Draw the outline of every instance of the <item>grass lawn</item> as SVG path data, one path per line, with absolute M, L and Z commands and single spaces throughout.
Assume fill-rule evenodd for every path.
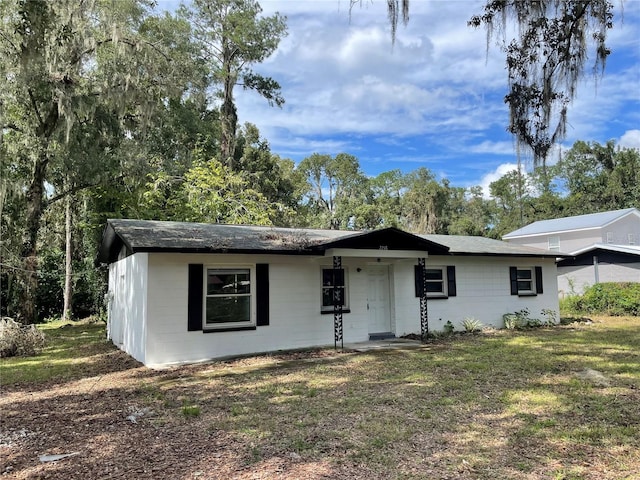
M 640 317 L 596 317 L 593 324 L 578 323 L 554 328 L 456 336 L 418 349 L 330 354 L 326 351 L 263 356 L 157 371 L 143 368 L 104 341 L 103 326 L 44 327 L 51 341 L 42 355 L 28 359 L 3 359 L 0 368 L 0 476 L 6 469 L 17 478 L 246 478 L 533 479 L 640 479 Z M 38 454 L 76 452 L 80 454 L 48 465 L 37 462 Z

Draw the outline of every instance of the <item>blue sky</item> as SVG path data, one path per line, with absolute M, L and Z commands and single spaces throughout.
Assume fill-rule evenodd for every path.
M 372 176 L 396 168 L 407 172 L 422 166 L 429 168 L 440 178 L 448 178 L 454 186 L 487 185 L 515 166 L 516 158 L 513 140 L 506 131 L 508 112 L 503 100 L 507 88 L 503 54 L 492 43 L 487 54 L 485 30 L 467 27 L 467 19 L 482 11 L 483 0 L 412 0 L 409 25 L 399 27 L 395 47 L 391 45 L 385 0 L 365 0 L 349 14 L 349 0 L 262 0 L 264 15 L 276 12 L 286 15 L 289 33 L 275 53 L 255 70 L 280 82 L 286 102 L 282 109 L 271 107 L 257 94 L 236 89 L 239 122 L 253 122 L 270 144 L 272 152 L 297 162 L 314 152 L 334 155 L 344 151 L 357 157 L 365 173 Z M 640 0 L 627 0 L 616 4 L 615 26 L 608 34 L 612 52 L 603 77 L 597 83 L 591 73 L 592 61 L 569 110 L 567 138 L 561 148 L 566 150 L 577 140 L 604 142 L 613 139 L 623 146 L 640 148 Z

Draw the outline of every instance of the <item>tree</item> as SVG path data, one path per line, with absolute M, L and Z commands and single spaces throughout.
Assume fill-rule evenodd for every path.
M 596 142 L 577 141 L 565 154 L 559 164 L 560 176 L 568 190 L 567 207 L 571 214 L 575 215 L 587 213 L 640 206 L 640 195 L 638 185 L 640 185 L 640 152 L 636 149 L 621 149 L 616 146 L 614 141 L 609 141 L 604 146 Z
M 531 193 L 530 187 L 527 181 L 527 177 L 520 168 L 509 172 L 499 179 L 493 182 L 489 185 L 490 193 L 496 204 L 496 217 L 494 221 L 493 235 L 498 238 L 502 237 L 505 234 L 522 227 L 531 221 L 527 212 L 528 199 Z
M 193 35 L 200 44 L 202 59 L 206 64 L 211 65 L 214 81 L 222 85 L 219 95 L 221 99 L 220 115 L 221 125 L 221 159 L 232 168 L 234 155 L 237 124 L 237 113 L 233 95 L 233 91 L 236 85 L 256 91 L 272 105 L 281 106 L 284 102 L 278 82 L 271 78 L 263 76 L 251 70 L 251 65 L 262 62 L 276 50 L 280 41 L 286 34 L 286 18 L 277 13 L 268 17 L 260 17 L 262 9 L 256 0 L 193 0 L 191 9 L 181 5 L 180 13 L 183 17 L 189 19 L 193 26 Z
M 565 138 L 568 106 L 575 96 L 578 82 L 583 77 L 589 49 L 593 49 L 595 60 L 593 70 L 595 74 L 602 74 L 610 51 L 606 43 L 608 30 L 613 27 L 613 4 L 608 0 L 545 0 L 533 1 L 511 0 L 487 0 L 482 14 L 472 16 L 468 23 L 472 27 L 486 26 L 488 45 L 495 31 L 504 33 L 498 42 L 506 56 L 506 64 L 509 90 L 504 100 L 509 106 L 510 116 L 508 129 L 514 136 L 519 146 L 532 151 L 534 165 L 544 165 L 552 145 Z M 409 19 L 409 0 L 387 0 L 389 19 L 394 40 L 398 21 L 401 17 L 405 24 Z M 507 39 L 506 34 L 512 21 L 517 29 L 517 38 Z M 351 5 L 360 1 L 352 0 Z
M 421 167 L 407 175 L 407 190 L 403 197 L 403 208 L 405 225 L 407 229 L 415 233 L 426 234 L 446 233 L 446 211 L 449 198 L 448 184 L 441 185 L 436 179 L 433 173 L 425 167 Z
M 334 229 L 353 228 L 351 224 L 357 205 L 361 204 L 361 195 L 367 180 L 360 168 L 357 158 L 343 152 L 334 157 L 315 153 L 301 161 L 297 168 L 308 180 L 308 189 L 305 195 L 311 217 L 310 222 L 311 226 Z
M 50 2 L 39 0 L 4 0 L 0 5 L 0 116 L 0 128 L 7 133 L 3 134 L 2 164 L 20 172 L 25 200 L 24 226 L 20 256 L 23 260 L 23 288 L 21 306 L 21 321 L 32 324 L 36 318 L 34 298 L 37 287 L 37 242 L 41 219 L 46 207 L 45 185 L 49 184 L 52 165 L 67 155 L 69 142 L 74 138 L 73 130 L 82 122 L 92 122 L 98 112 L 105 112 L 115 118 L 131 122 L 143 122 L 149 118 L 153 105 L 168 86 L 180 85 L 175 79 L 175 72 L 166 66 L 171 63 L 158 44 L 145 38 L 144 22 L 148 17 L 148 11 L 144 3 L 133 0 L 123 0 L 115 7 L 109 2 L 80 2 L 69 0 Z
M 200 154 L 196 152 L 193 166 L 180 178 L 171 177 L 162 171 L 150 176 L 149 188 L 143 197 L 148 217 L 163 220 L 215 223 L 271 225 L 271 220 L 279 206 L 267 200 L 264 195 L 252 188 L 241 174 L 232 171 L 225 165 L 215 159 L 202 160 Z

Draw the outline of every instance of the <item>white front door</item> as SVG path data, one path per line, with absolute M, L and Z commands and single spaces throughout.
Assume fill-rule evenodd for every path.
M 389 274 L 389 270 L 388 266 L 367 266 L 368 288 L 368 293 L 367 304 L 369 319 L 369 333 L 374 333 L 391 332 Z

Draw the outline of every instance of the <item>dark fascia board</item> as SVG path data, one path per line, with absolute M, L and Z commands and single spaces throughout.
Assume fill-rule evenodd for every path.
M 313 248 L 323 252 L 329 249 L 336 248 L 371 249 L 379 249 L 383 246 L 390 250 L 423 250 L 431 255 L 445 255 L 449 253 L 449 248 L 438 243 L 423 238 L 408 232 L 403 231 L 394 227 L 389 227 L 383 229 L 361 232 L 338 239 L 317 245 Z
M 118 235 L 113 226 L 110 222 L 107 222 L 103 232 L 102 239 L 98 249 L 98 253 L 94 264 L 98 266 L 115 262 L 123 246 L 127 247 L 127 251 L 133 253 L 131 246 L 125 239 Z

